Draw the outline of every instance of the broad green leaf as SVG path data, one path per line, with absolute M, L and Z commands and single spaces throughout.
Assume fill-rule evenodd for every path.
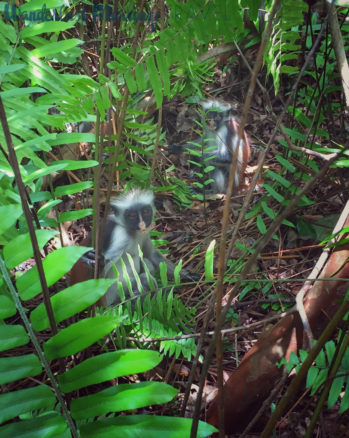
M 63 31 L 73 27 L 75 25 L 74 21 L 70 21 L 65 22 L 59 21 L 46 21 L 36 24 L 31 27 L 26 27 L 21 30 L 21 36 L 23 39 L 44 33 L 49 33 L 54 32 L 54 33 Z
M 65 222 L 68 221 L 74 221 L 85 217 L 93 214 L 93 210 L 92 208 L 88 208 L 86 209 L 82 209 L 74 211 L 64 212 L 59 215 L 59 223 Z
M 141 382 L 132 384 L 122 384 L 103 390 L 96 394 L 91 395 L 72 400 L 71 405 L 71 410 L 73 418 L 77 420 L 87 419 L 106 414 L 110 412 L 119 412 L 131 409 L 136 409 L 154 404 L 159 404 L 166 403 L 173 399 L 179 391 L 169 385 L 159 382 Z
M 54 193 L 56 197 L 61 196 L 69 195 L 77 193 L 89 188 L 93 187 L 93 182 L 91 181 L 82 181 L 84 182 L 76 183 L 72 184 L 63 186 L 59 186 L 55 188 Z
M 64 5 L 64 1 L 60 0 L 44 0 L 46 1 L 40 0 L 31 0 L 30 2 L 23 4 L 20 8 L 21 12 L 37 11 L 40 12 L 44 4 L 45 6 L 45 10 L 53 8 L 58 8 L 63 5 Z
M 155 97 L 157 106 L 157 108 L 161 108 L 163 98 L 162 87 L 161 81 L 157 70 L 155 64 L 154 57 L 152 56 L 147 58 L 146 59 L 146 65 L 150 83 L 154 92 Z
M 129 70 L 125 72 L 124 76 L 128 87 L 131 94 L 133 94 L 137 92 L 137 85 L 133 75 L 133 71 Z
M 317 367 L 313 366 L 311 366 L 308 371 L 307 376 L 306 384 L 306 388 L 308 388 L 312 387 L 318 375 L 319 371 L 319 370 Z
M 269 194 L 277 201 L 280 203 L 282 203 L 284 201 L 284 197 L 280 194 L 275 191 L 275 189 L 268 184 L 264 184 L 264 187 Z
M 71 355 L 83 350 L 111 332 L 116 326 L 120 324 L 120 318 L 113 315 L 101 315 L 90 318 L 86 318 L 79 321 L 62 330 L 50 339 L 44 343 L 44 350 L 47 358 L 50 360 Z
M 65 164 L 64 169 L 64 170 L 68 170 L 72 171 L 80 169 L 84 169 L 94 167 L 98 165 L 98 162 L 93 160 L 58 160 L 60 161 L 55 161 L 55 165 L 60 164 Z
M 276 155 L 275 158 L 279 161 L 282 166 L 286 168 L 289 172 L 294 173 L 296 171 L 296 167 L 287 160 L 284 158 L 278 155 Z
M 275 181 L 279 182 L 283 187 L 288 188 L 292 185 L 291 184 L 289 181 L 279 174 L 273 171 L 269 170 L 266 173 L 267 175 Z
M 58 438 L 67 438 L 71 437 L 65 418 L 55 413 L 33 418 L 29 420 L 25 420 L 8 424 L 4 426 L 0 427 L 0 434 L 1 438 L 48 438 L 53 437 Z
M 156 438 L 189 438 L 192 422 L 190 418 L 184 418 L 160 416 L 148 415 L 131 415 L 127 416 L 121 416 L 99 420 L 86 424 L 82 424 L 80 428 L 81 438 L 109 438 L 114 437 L 133 438 L 137 437 Z M 196 437 L 201 438 L 208 437 L 218 430 L 205 422 L 200 421 Z
M 47 257 L 42 262 L 48 287 L 52 285 L 64 275 L 69 272 L 74 265 L 81 257 L 85 253 L 92 248 L 71 246 L 57 249 L 53 252 L 47 255 Z M 40 282 L 37 270 L 37 266 L 34 266 L 17 279 L 16 283 L 18 291 L 22 300 L 28 300 L 34 297 L 42 291 Z
M 54 55 L 57 53 L 67 51 L 83 43 L 83 41 L 75 38 L 66 39 L 59 41 L 51 42 L 40 47 L 36 49 L 32 50 L 32 56 L 34 57 L 41 58 L 47 56 Z
M 41 364 L 37 356 L 33 354 L 28 354 L 30 355 L 7 357 L 5 358 L 0 358 L 0 384 L 5 384 L 17 380 L 31 376 L 35 376 L 41 373 L 42 369 Z
M 23 214 L 22 206 L 19 204 L 10 204 L 6 205 L 0 206 L 0 215 L 1 219 L 0 224 L 0 235 L 4 234 L 5 231 L 16 223 L 17 219 Z
M 256 221 L 257 227 L 261 234 L 266 234 L 267 230 L 267 228 L 261 215 L 259 214 Z
M 34 387 L 10 392 L 2 394 L 0 394 L 0 423 L 1 423 L 25 413 L 42 409 L 52 409 L 56 402 L 56 399 L 50 387 L 46 385 L 40 385 Z
M 343 397 L 341 401 L 339 412 L 340 414 L 344 412 L 349 409 L 349 376 L 347 376 L 346 381 L 346 385 Z
M 12 269 L 24 261 L 32 257 L 33 257 L 33 250 L 29 233 L 25 233 L 18 236 L 9 243 L 4 247 L 4 257 L 6 265 L 8 269 Z M 38 243 L 39 248 L 42 249 L 47 242 L 57 234 L 57 231 L 55 230 L 40 229 L 35 231 L 36 236 Z
M 77 389 L 123 376 L 147 371 L 160 363 L 162 357 L 157 351 L 143 350 L 118 350 L 120 351 L 102 354 L 88 359 L 63 374 L 58 376 L 58 381 L 62 391 L 67 393 Z
M 51 297 L 51 303 L 55 320 L 58 323 L 84 310 L 93 304 L 104 295 L 109 288 L 114 283 L 115 279 L 93 279 L 75 284 L 67 288 Z M 44 303 L 41 303 L 38 307 L 31 312 L 30 319 L 34 329 L 38 331 L 46 329 L 50 326 Z
M 40 177 L 59 171 L 63 169 L 67 166 L 67 164 L 63 162 L 58 163 L 60 164 L 53 164 L 44 168 L 40 169 L 37 170 L 28 175 L 23 177 L 23 182 L 27 184 Z
M 0 96 L 4 99 L 12 98 L 17 97 L 17 98 L 28 94 L 37 93 L 42 93 L 47 91 L 42 88 L 38 87 L 27 87 L 23 88 L 16 88 L 9 90 L 4 91 L 0 93 Z
M 3 324 L 5 325 L 0 325 L 0 351 L 4 351 L 20 346 L 27 344 L 29 342 L 29 338 L 22 325 L 7 325 Z
M 328 409 L 330 409 L 334 406 L 338 399 L 342 390 L 346 378 L 345 376 L 341 376 L 334 379 L 331 386 L 328 397 Z
M 10 317 L 16 314 L 16 307 L 13 301 L 12 297 L 5 294 L 0 294 L 0 320 L 2 320 Z
M 111 51 L 116 60 L 120 62 L 122 64 L 127 67 L 131 67 L 136 65 L 136 61 L 125 53 L 122 49 L 114 47 L 113 47 Z
M 59 146 L 68 144 L 72 144 L 81 142 L 90 143 L 94 143 L 95 141 L 95 134 L 91 133 L 78 133 L 72 132 L 74 133 L 62 133 L 56 134 L 55 138 L 49 139 L 46 141 L 52 146 Z
M 214 254 L 214 250 L 216 242 L 216 240 L 212 240 L 210 243 L 205 256 L 205 280 L 208 281 L 213 281 L 214 277 L 213 276 L 213 270 Z
M 16 71 L 18 71 L 24 68 L 25 66 L 25 64 L 13 64 L 9 65 L 6 65 L 0 66 L 0 75 L 6 74 L 8 73 L 12 73 Z

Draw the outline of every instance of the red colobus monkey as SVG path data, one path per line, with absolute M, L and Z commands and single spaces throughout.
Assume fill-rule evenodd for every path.
M 204 151 L 201 157 L 201 161 L 207 165 L 213 165 L 214 169 L 207 176 L 213 180 L 210 191 L 214 193 L 226 193 L 229 177 L 229 173 L 230 167 L 236 148 L 239 148 L 237 158 L 237 163 L 234 178 L 234 188 L 236 189 L 242 184 L 244 174 L 250 155 L 250 147 L 247 135 L 244 133 L 243 141 L 239 143 L 238 136 L 238 129 L 239 125 L 237 119 L 231 115 L 232 108 L 230 104 L 216 100 L 211 99 L 200 102 L 200 105 L 204 113 L 203 122 L 203 132 L 202 136 L 192 142 L 203 145 Z M 178 154 L 185 152 L 190 155 L 195 146 L 190 144 L 185 144 L 184 146 L 172 145 L 169 149 L 170 154 Z M 197 157 L 197 152 L 191 156 Z
M 102 248 L 102 255 L 104 259 L 103 271 L 101 276 L 105 278 L 115 278 L 113 264 L 117 269 L 120 275 L 116 280 L 122 284 L 126 297 L 129 293 L 123 270 L 123 262 L 130 280 L 133 292 L 138 293 L 140 292 L 133 274 L 128 255 L 130 255 L 135 269 L 145 290 L 149 290 L 149 276 L 145 271 L 144 263 L 146 265 L 155 284 L 153 276 L 159 269 L 160 262 L 164 262 L 167 266 L 167 272 L 172 277 L 174 273 L 175 265 L 156 250 L 150 238 L 149 231 L 154 213 L 154 193 L 149 190 L 132 190 L 110 201 L 110 214 L 108 215 Z M 71 284 L 82 281 L 81 276 L 82 270 L 88 276 L 88 265 L 94 257 L 94 252 L 90 252 L 74 266 L 71 272 Z M 120 298 L 116 282 L 107 290 L 102 303 L 106 306 L 120 302 Z M 181 277 L 188 281 L 198 280 L 200 276 L 181 269 Z M 143 264 L 139 255 L 139 247 L 143 254 Z

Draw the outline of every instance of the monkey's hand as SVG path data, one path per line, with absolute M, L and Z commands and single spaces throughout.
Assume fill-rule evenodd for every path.
M 200 274 L 192 272 L 190 272 L 186 270 L 182 270 L 180 273 L 181 276 L 184 280 L 192 282 L 196 282 L 200 280 L 201 276 Z
M 94 268 L 95 264 L 95 250 L 89 250 L 88 252 L 84 254 L 81 258 L 81 261 L 90 268 Z M 103 255 L 102 255 L 98 257 L 100 263 L 104 263 L 104 259 Z

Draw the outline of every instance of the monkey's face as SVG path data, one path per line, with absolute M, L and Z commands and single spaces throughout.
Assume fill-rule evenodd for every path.
M 153 216 L 153 211 L 151 205 L 141 204 L 135 204 L 135 205 L 125 210 L 124 214 L 124 218 L 126 226 L 129 232 L 133 233 L 139 231 L 143 233 L 147 232 L 149 227 L 151 224 Z
M 221 124 L 222 124 L 224 117 L 225 114 L 221 112 L 213 111 L 209 111 L 206 115 L 206 124 L 210 130 L 214 132 L 217 131 Z

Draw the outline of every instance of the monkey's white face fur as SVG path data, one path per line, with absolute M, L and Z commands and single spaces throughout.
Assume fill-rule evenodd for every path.
M 133 189 L 121 195 L 116 198 L 111 199 L 110 204 L 118 209 L 122 210 L 126 210 L 134 205 L 139 203 L 153 205 L 154 201 L 154 193 L 150 190 Z

